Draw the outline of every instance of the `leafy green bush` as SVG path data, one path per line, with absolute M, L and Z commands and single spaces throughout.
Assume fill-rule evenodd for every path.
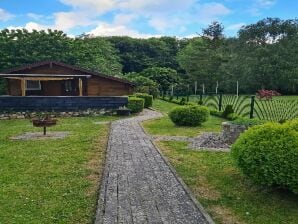
M 239 125 L 243 125 L 247 127 L 255 126 L 256 125 L 260 125 L 266 123 L 266 121 L 257 119 L 256 118 L 252 119 L 243 117 L 239 117 L 236 119 L 231 121 L 231 123 Z
M 298 140 L 297 121 L 293 121 L 291 122 L 287 122 L 283 124 L 275 123 L 268 123 L 250 128 L 245 133 L 241 134 L 237 141 L 232 147 L 232 154 L 243 173 L 256 183 L 267 186 L 277 186 L 283 188 L 289 189 L 298 195 Z
M 145 93 L 137 93 L 134 95 L 138 98 L 140 98 L 144 99 L 144 107 L 147 108 L 152 107 L 153 103 L 153 96 Z
M 203 105 L 204 104 L 202 100 L 199 100 L 198 103 L 198 105 Z
M 223 117 L 226 118 L 229 116 L 227 115 L 234 113 L 233 106 L 231 105 L 226 105 L 225 109 L 222 114 Z
M 180 105 L 185 105 L 186 104 L 186 100 L 183 96 L 183 98 L 181 98 L 180 103 Z
M 223 112 L 217 111 L 219 110 L 210 109 L 210 114 L 214 116 L 221 117 L 222 117 Z
M 173 109 L 169 114 L 170 119 L 177 125 L 180 126 L 198 126 L 202 123 L 208 120 L 209 114 L 209 110 L 207 107 L 203 106 L 196 106 L 190 105 L 192 106 L 186 105 L 188 106 L 180 106 Z
M 135 97 L 129 97 L 127 107 L 128 108 L 130 109 L 132 113 L 138 113 L 142 111 L 144 107 L 144 99 Z
M 229 114 L 228 114 L 226 118 L 227 118 L 227 119 L 232 121 L 237 119 L 238 118 L 240 117 L 235 113 L 231 113 Z

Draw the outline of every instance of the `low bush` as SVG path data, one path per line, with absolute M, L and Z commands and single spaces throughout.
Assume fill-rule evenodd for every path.
M 223 117 L 226 118 L 229 116 L 227 115 L 234 113 L 233 106 L 231 105 L 226 105 L 225 109 L 222 114 Z
M 242 134 L 240 136 L 232 147 L 232 155 L 235 159 L 238 165 L 245 175 L 247 175 L 252 181 L 265 186 L 286 188 L 298 194 L 298 133 L 297 129 L 298 121 L 291 121 L 283 124 L 275 123 L 268 123 L 261 125 L 252 127 Z
M 199 100 L 198 103 L 198 105 L 203 105 L 203 103 L 204 105 L 203 100 Z
M 183 96 L 183 98 L 181 98 L 180 103 L 180 105 L 185 105 L 186 104 L 186 100 Z
M 135 95 L 136 97 L 144 99 L 144 107 L 147 108 L 152 107 L 153 103 L 153 96 L 145 93 L 136 93 Z
M 203 106 L 198 106 L 188 105 L 186 106 L 180 106 L 173 109 L 169 114 L 170 119 L 177 125 L 180 126 L 198 126 L 204 122 L 208 120 L 209 114 L 209 110 L 207 107 Z
M 217 110 L 211 109 L 210 112 L 211 115 L 219 117 L 222 117 L 223 112 L 221 112 Z
M 232 121 L 238 119 L 239 117 L 240 116 L 235 113 L 231 113 L 226 116 L 227 119 Z
M 236 119 L 231 121 L 232 124 L 243 125 L 247 127 L 255 126 L 256 125 L 260 125 L 266 123 L 266 121 L 257 119 L 256 118 L 252 119 L 243 117 L 239 117 Z
M 132 113 L 138 113 L 142 111 L 144 107 L 144 99 L 136 97 L 129 97 L 128 100 L 127 108 L 129 108 L 130 109 Z

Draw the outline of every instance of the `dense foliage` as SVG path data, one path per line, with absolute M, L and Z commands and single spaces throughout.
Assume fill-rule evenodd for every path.
M 145 93 L 136 93 L 135 95 L 136 97 L 144 99 L 144 107 L 147 108 L 152 107 L 153 103 L 153 96 Z
M 170 119 L 177 125 L 180 126 L 198 126 L 202 124 L 204 122 L 208 120 L 209 114 L 209 110 L 208 108 L 204 106 L 187 105 L 185 106 L 180 106 L 173 109 L 169 114 Z
M 232 154 L 243 173 L 255 182 L 267 186 L 276 186 L 289 189 L 298 194 L 298 143 L 297 120 L 296 123 L 292 122 L 287 122 L 283 124 L 273 123 L 269 123 L 262 125 L 253 127 L 249 129 L 244 133 L 243 133 L 232 147 Z
M 144 107 L 144 99 L 133 96 L 131 97 L 129 97 L 128 100 L 127 108 L 129 108 L 130 109 L 132 113 L 138 113 L 143 111 Z
M 236 83 L 239 82 L 239 93 L 247 93 L 252 94 L 261 89 L 269 89 L 277 91 L 283 94 L 298 94 L 298 71 L 297 67 L 298 61 L 298 19 L 288 20 L 283 20 L 276 18 L 266 18 L 254 24 L 243 26 L 239 31 L 237 37 L 228 38 L 223 35 L 224 28 L 219 22 L 214 22 L 202 31 L 202 35 L 187 39 L 180 39 L 173 37 L 166 37 L 143 39 L 139 39 L 128 37 L 92 37 L 87 35 L 71 38 L 61 31 L 43 31 L 11 30 L 5 29 L 0 32 L 0 71 L 41 60 L 55 60 L 112 75 L 121 76 L 128 79 L 136 84 L 138 92 L 144 92 L 155 96 L 159 93 L 170 93 L 174 85 L 174 95 L 182 95 L 193 94 L 196 81 L 196 93 L 202 93 L 204 87 L 206 93 L 216 92 L 227 93 L 236 93 Z M 4 82 L 0 80 L 0 94 L 3 93 Z

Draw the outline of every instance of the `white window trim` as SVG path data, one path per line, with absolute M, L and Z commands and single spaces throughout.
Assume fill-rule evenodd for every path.
M 28 91 L 33 90 L 41 90 L 41 82 L 38 80 L 26 80 L 25 84 L 26 88 L 26 90 L 30 90 Z M 27 87 L 27 83 L 28 81 L 32 81 L 37 82 L 39 83 L 39 87 L 37 88 L 29 88 Z

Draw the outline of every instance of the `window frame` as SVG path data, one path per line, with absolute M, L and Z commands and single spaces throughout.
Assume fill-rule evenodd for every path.
M 26 80 L 25 85 L 25 89 L 29 91 L 38 91 L 36 90 L 40 91 L 41 89 L 41 81 L 39 80 Z M 32 88 L 33 87 L 28 88 L 28 82 L 37 82 L 38 83 L 38 87 Z

